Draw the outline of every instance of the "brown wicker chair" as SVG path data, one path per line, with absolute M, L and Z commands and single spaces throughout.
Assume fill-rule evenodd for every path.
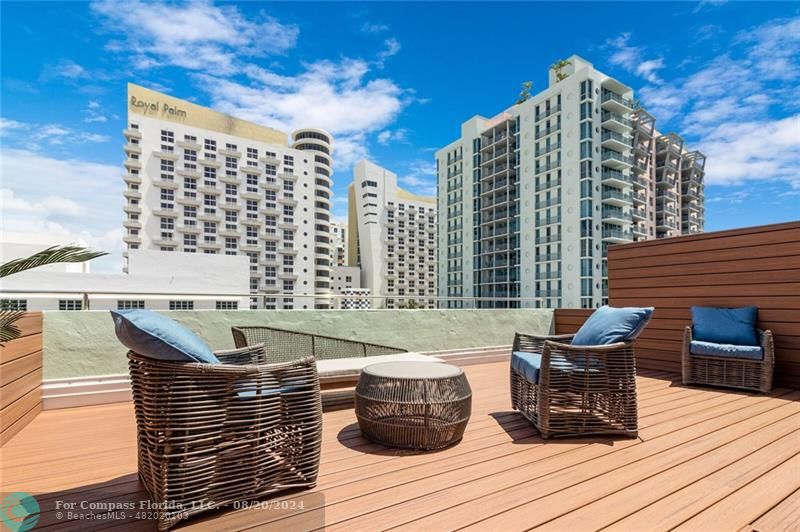
M 775 358 L 772 332 L 768 330 L 758 330 L 760 344 L 763 354 L 763 359 L 759 360 L 718 356 L 712 356 L 693 354 L 690 349 L 692 338 L 692 327 L 687 325 L 684 331 L 682 355 L 682 375 L 684 384 L 694 384 L 742 389 L 768 393 L 772 388 Z
M 231 330 L 236 348 L 251 345 L 262 344 L 266 345 L 268 361 L 279 362 L 294 360 L 308 356 L 312 356 L 318 360 L 365 357 L 408 352 L 406 349 L 327 336 L 264 326 L 234 326 Z
M 139 476 L 153 501 L 162 512 L 158 522 L 158 530 L 166 530 L 180 520 L 200 512 L 241 501 L 257 499 L 284 489 L 315 486 L 319 466 L 322 421 L 319 386 L 314 359 L 310 357 L 286 363 L 266 364 L 263 344 L 246 348 L 214 353 L 223 364 L 213 364 L 159 361 L 129 351 L 128 356 L 137 424 Z
M 538 383 L 532 382 L 511 367 L 510 380 L 512 406 L 533 423 L 543 438 L 600 434 L 616 434 L 632 437 L 638 436 L 638 425 L 635 360 L 632 341 L 596 346 L 570 346 L 574 335 L 538 336 L 516 333 L 512 350 L 538 354 L 542 356 Z

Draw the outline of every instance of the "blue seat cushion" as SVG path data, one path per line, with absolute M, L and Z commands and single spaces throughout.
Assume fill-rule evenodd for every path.
M 690 352 L 695 355 L 714 356 L 732 358 L 741 358 L 757 360 L 763 360 L 763 349 L 759 346 L 723 344 L 693 340 L 690 345 Z
M 758 346 L 758 336 L 756 330 L 758 311 L 756 306 L 732 308 L 698 307 L 693 306 L 691 310 L 693 326 L 693 339 L 720 344 L 729 344 L 741 346 Z
M 593 313 L 580 328 L 571 342 L 572 345 L 606 345 L 622 341 L 634 340 L 638 336 L 648 323 L 654 311 L 654 307 L 624 307 L 618 308 L 607 306 L 602 306 Z
M 525 377 L 525 379 L 532 383 L 538 383 L 541 364 L 541 354 L 516 351 L 512 353 L 511 366 L 517 373 Z
M 595 357 L 589 356 L 584 358 L 579 356 L 572 358 L 573 362 L 568 361 L 563 355 L 557 354 L 552 354 L 550 360 L 550 366 L 551 370 L 566 371 L 573 373 L 598 373 L 602 368 L 602 362 Z M 512 353 L 511 364 L 512 368 L 519 374 L 523 376 L 531 383 L 538 384 L 541 367 L 542 356 L 538 353 L 533 353 L 517 351 Z
M 198 362 L 216 364 L 221 363 L 204 342 L 190 330 L 176 321 L 151 311 L 143 309 L 133 309 L 130 310 L 111 311 L 116 334 L 121 343 L 137 354 L 158 360 L 169 361 Z

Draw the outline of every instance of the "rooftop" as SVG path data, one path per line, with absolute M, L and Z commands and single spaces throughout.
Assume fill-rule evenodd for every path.
M 642 369 L 638 377 L 640 435 L 639 439 L 593 438 L 542 440 L 529 422 L 510 409 L 508 394 L 508 362 L 465 367 L 474 395 L 472 416 L 462 443 L 438 452 L 422 453 L 394 450 L 362 439 L 352 409 L 324 413 L 321 470 L 316 489 L 280 495 L 271 509 L 255 508 L 212 512 L 181 523 L 179 530 L 241 530 L 253 528 L 281 530 L 373 530 L 395 528 L 411 530 L 477 529 L 506 530 L 540 527 L 557 530 L 619 529 L 776 530 L 800 521 L 800 392 L 776 388 L 770 396 L 683 387 L 676 374 Z M 86 521 L 59 518 L 56 502 L 137 503 L 148 500 L 137 478 L 135 422 L 131 403 L 45 411 L 3 448 L 3 492 L 26 491 L 36 496 L 43 510 L 39 527 L 57 526 L 59 530 L 85 530 Z M 103 529 L 152 530 L 155 523 L 128 515 L 124 518 L 96 510 Z

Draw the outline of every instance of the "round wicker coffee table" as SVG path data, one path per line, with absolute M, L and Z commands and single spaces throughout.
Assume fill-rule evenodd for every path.
M 471 389 L 462 369 L 449 364 L 430 362 L 386 362 L 367 366 L 362 370 L 355 392 L 355 410 L 362 435 L 371 441 L 389 446 L 422 450 L 431 450 L 446 447 L 459 441 L 462 437 L 471 413 Z

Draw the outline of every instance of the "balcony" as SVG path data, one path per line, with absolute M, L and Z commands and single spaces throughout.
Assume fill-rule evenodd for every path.
M 559 168 L 561 164 L 561 160 L 557 160 L 551 162 L 547 164 L 536 164 L 536 173 L 541 173 L 548 172 L 555 169 Z
M 628 231 L 616 229 L 607 229 L 602 230 L 602 236 L 603 240 L 612 243 L 623 243 L 628 242 L 632 240 L 632 233 Z
M 631 120 L 617 113 L 607 111 L 603 111 L 601 115 L 601 124 L 604 128 L 622 133 L 629 133 L 631 126 Z
M 132 128 L 128 128 L 123 130 L 123 134 L 126 138 L 131 139 L 141 139 L 142 137 L 141 131 L 138 129 Z
M 603 203 L 611 205 L 622 206 L 629 206 L 632 202 L 632 197 L 630 193 L 610 188 L 602 189 L 601 198 Z
M 177 153 L 173 151 L 165 151 L 153 151 L 152 155 L 157 158 L 166 160 L 177 161 L 179 157 Z
M 603 164 L 609 167 L 622 170 L 631 168 L 633 161 L 631 157 L 623 155 L 622 153 L 613 150 L 603 149 L 601 153 Z
M 632 182 L 632 178 L 627 172 L 623 172 L 620 170 L 616 170 L 603 166 L 601 173 L 601 180 L 604 185 L 610 185 L 618 187 L 624 187 Z
M 243 165 L 239 167 L 239 170 L 247 174 L 254 175 L 259 175 L 263 174 L 264 170 L 255 166 Z
M 629 135 L 618 133 L 619 132 L 604 129 L 601 136 L 601 145 L 606 148 L 619 151 L 624 151 L 630 149 L 632 144 L 632 137 Z
M 541 128 L 536 132 L 535 137 L 536 140 L 540 139 L 560 130 L 560 125 L 556 125 L 546 128 Z
M 539 226 L 545 225 L 556 224 L 561 223 L 561 215 L 557 216 L 541 217 L 536 218 L 536 225 Z
M 604 207 L 602 210 L 602 217 L 604 222 L 622 225 L 630 223 L 632 219 L 632 215 L 630 210 L 619 208 Z
M 631 112 L 633 104 L 629 99 L 625 98 L 620 95 L 610 91 L 604 90 L 601 97 L 601 104 L 602 108 L 613 112 L 622 113 Z
M 561 148 L 561 142 L 556 142 L 536 150 L 535 152 L 535 156 L 538 157 L 559 149 Z
M 561 111 L 561 105 L 556 105 L 547 110 L 544 111 L 535 116 L 536 121 L 542 120 L 551 116 L 556 113 Z
M 557 178 L 556 179 L 546 180 L 537 181 L 535 186 L 536 192 L 544 191 L 550 188 L 556 187 L 561 185 L 561 180 Z

